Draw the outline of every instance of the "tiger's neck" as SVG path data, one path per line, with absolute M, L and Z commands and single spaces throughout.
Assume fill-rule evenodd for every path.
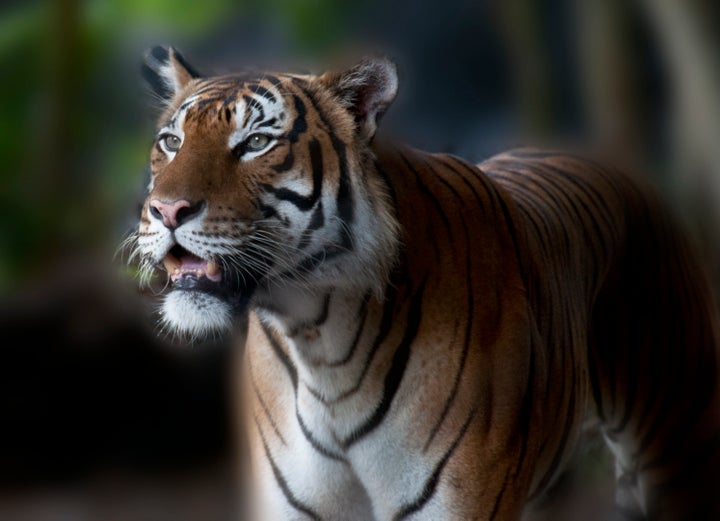
M 392 294 L 379 297 L 370 285 L 363 290 L 358 288 L 350 290 L 337 288 L 320 293 L 311 293 L 299 291 L 283 291 L 282 308 L 259 308 L 257 314 L 282 351 L 286 353 L 297 373 L 299 387 L 303 388 L 328 406 L 342 402 L 354 392 L 358 381 L 364 385 L 375 378 L 368 369 L 369 361 L 384 357 L 379 345 L 391 322 L 390 318 L 394 313 L 394 295 L 403 283 L 397 280 L 388 284 Z

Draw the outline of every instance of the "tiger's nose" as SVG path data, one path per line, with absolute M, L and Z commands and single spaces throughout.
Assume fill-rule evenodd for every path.
M 156 199 L 152 199 L 149 206 L 151 215 L 157 219 L 162 221 L 165 226 L 170 229 L 175 229 L 184 222 L 197 215 L 202 209 L 205 204 L 201 201 L 194 204 L 182 199 L 168 203 Z

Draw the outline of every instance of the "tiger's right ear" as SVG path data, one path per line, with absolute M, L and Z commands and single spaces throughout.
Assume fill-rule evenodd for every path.
M 366 57 L 353 67 L 342 72 L 328 72 L 319 77 L 319 81 L 324 83 L 336 97 L 354 116 L 358 131 L 367 141 L 371 141 L 377 129 L 379 120 L 396 96 L 398 85 L 397 69 L 395 64 L 384 56 Z
M 177 93 L 181 91 L 190 80 L 200 77 L 199 73 L 191 66 L 179 52 L 172 47 L 165 48 L 157 45 L 146 54 L 142 70 L 142 76 L 156 94 L 166 101 L 170 101 Z

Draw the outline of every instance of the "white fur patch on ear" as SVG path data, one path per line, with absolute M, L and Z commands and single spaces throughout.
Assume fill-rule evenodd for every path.
M 364 59 L 349 70 L 339 73 L 327 73 L 320 77 L 321 81 L 325 82 L 341 103 L 354 114 L 360 134 L 370 141 L 377 130 L 377 123 L 397 95 L 398 83 L 397 68 L 392 61 L 384 57 L 376 57 Z

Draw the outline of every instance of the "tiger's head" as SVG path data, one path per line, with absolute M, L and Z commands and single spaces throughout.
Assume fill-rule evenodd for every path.
M 366 59 L 345 72 L 310 75 L 255 73 L 200 77 L 176 50 L 157 47 L 148 54 L 142 74 L 167 105 L 159 121 L 150 159 L 151 178 L 134 241 L 134 253 L 143 271 L 164 270 L 171 286 L 161 308 L 162 321 L 170 332 L 197 337 L 230 328 L 235 317 L 243 316 L 251 306 L 281 307 L 282 301 L 330 288 L 367 289 L 382 286 L 397 254 L 397 226 L 385 185 L 375 171 L 374 158 L 370 145 L 379 119 L 397 92 L 396 66 L 384 58 Z

